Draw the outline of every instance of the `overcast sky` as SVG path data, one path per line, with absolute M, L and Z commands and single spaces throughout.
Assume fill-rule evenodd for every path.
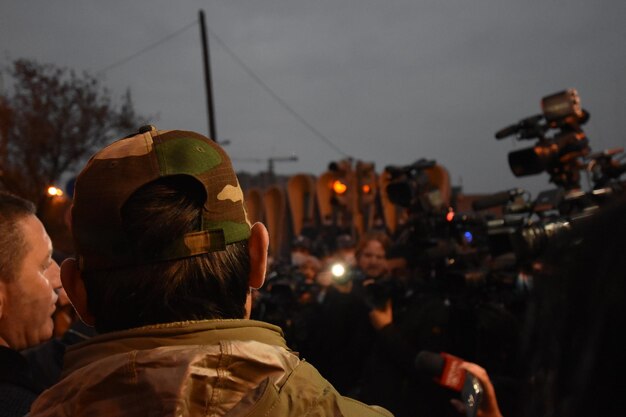
M 550 187 L 547 174 L 515 179 L 508 166 L 507 153 L 533 145 L 534 141 L 494 140 L 496 130 L 540 111 L 541 97 L 569 88 L 577 88 L 584 108 L 592 115 L 584 128 L 593 151 L 626 146 L 626 24 L 626 1 L 622 0 L 334 0 L 92 1 L 32 1 L 0 0 L 0 64 L 4 66 L 16 58 L 29 58 L 96 74 L 101 71 L 103 81 L 117 97 L 130 87 L 138 113 L 156 116 L 155 124 L 162 129 L 185 129 L 208 133 L 198 12 L 204 9 L 211 34 L 211 56 L 218 139 L 232 142 L 226 147 L 237 169 L 256 172 L 267 169 L 267 158 L 297 156 L 299 162 L 276 162 L 276 172 L 321 174 L 330 162 L 349 156 L 375 163 L 379 172 L 387 165 L 407 165 L 420 158 L 434 159 L 449 170 L 453 185 L 462 185 L 466 193 L 489 193 L 515 187 L 526 188 L 534 194 Z

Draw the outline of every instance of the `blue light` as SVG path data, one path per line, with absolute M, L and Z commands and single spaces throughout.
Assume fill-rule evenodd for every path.
M 473 239 L 473 236 L 471 232 L 467 231 L 466 231 L 463 236 L 464 236 L 465 240 L 467 243 L 471 243 Z

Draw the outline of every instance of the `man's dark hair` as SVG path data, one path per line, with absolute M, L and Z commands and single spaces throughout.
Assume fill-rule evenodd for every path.
M 15 195 L 5 192 L 0 192 L 0 280 L 7 281 L 11 281 L 17 279 L 17 271 L 23 258 L 28 248 L 18 221 L 30 215 L 36 215 L 36 206 L 31 202 Z
M 248 289 L 248 279 L 250 263 L 246 240 L 227 245 L 226 250 L 174 260 L 152 263 L 126 268 L 101 271 L 84 271 L 83 276 L 87 293 L 89 311 L 95 318 L 95 327 L 100 333 L 154 324 L 193 320 L 243 318 L 245 314 L 245 302 Z M 159 253 L 174 240 L 199 229 L 205 196 L 204 188 L 195 180 L 182 176 L 159 179 L 142 187 L 127 200 L 121 211 L 122 223 L 133 245 L 133 252 L 140 257 L 148 257 L 153 253 Z

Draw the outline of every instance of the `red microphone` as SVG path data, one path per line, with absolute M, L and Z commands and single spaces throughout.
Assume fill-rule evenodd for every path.
M 438 378 L 434 380 L 441 385 L 455 390 L 460 392 L 465 381 L 466 375 L 466 371 L 461 368 L 460 366 L 463 360 L 453 355 L 441 352 L 441 356 L 444 360 L 444 365 L 443 370 Z
M 460 392 L 465 381 L 466 373 L 460 366 L 464 360 L 453 355 L 443 352 L 439 354 L 427 351 L 422 351 L 418 353 L 415 362 L 415 367 L 418 371 L 427 373 L 433 376 L 435 382 L 447 388 Z
M 443 352 L 439 354 L 427 351 L 420 351 L 415 360 L 415 370 L 432 375 L 435 382 L 442 386 L 461 393 L 461 398 L 465 404 L 468 417 L 474 417 L 482 399 L 483 389 L 481 384 L 474 375 L 465 371 L 461 366 L 464 360 L 453 355 Z

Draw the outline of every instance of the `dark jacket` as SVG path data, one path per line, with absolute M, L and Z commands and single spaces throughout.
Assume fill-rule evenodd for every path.
M 18 352 L 6 347 L 0 346 L 0 417 L 11 417 L 24 416 L 29 410 L 31 405 L 44 388 L 42 385 L 38 384 L 33 377 L 32 370 L 27 360 Z

